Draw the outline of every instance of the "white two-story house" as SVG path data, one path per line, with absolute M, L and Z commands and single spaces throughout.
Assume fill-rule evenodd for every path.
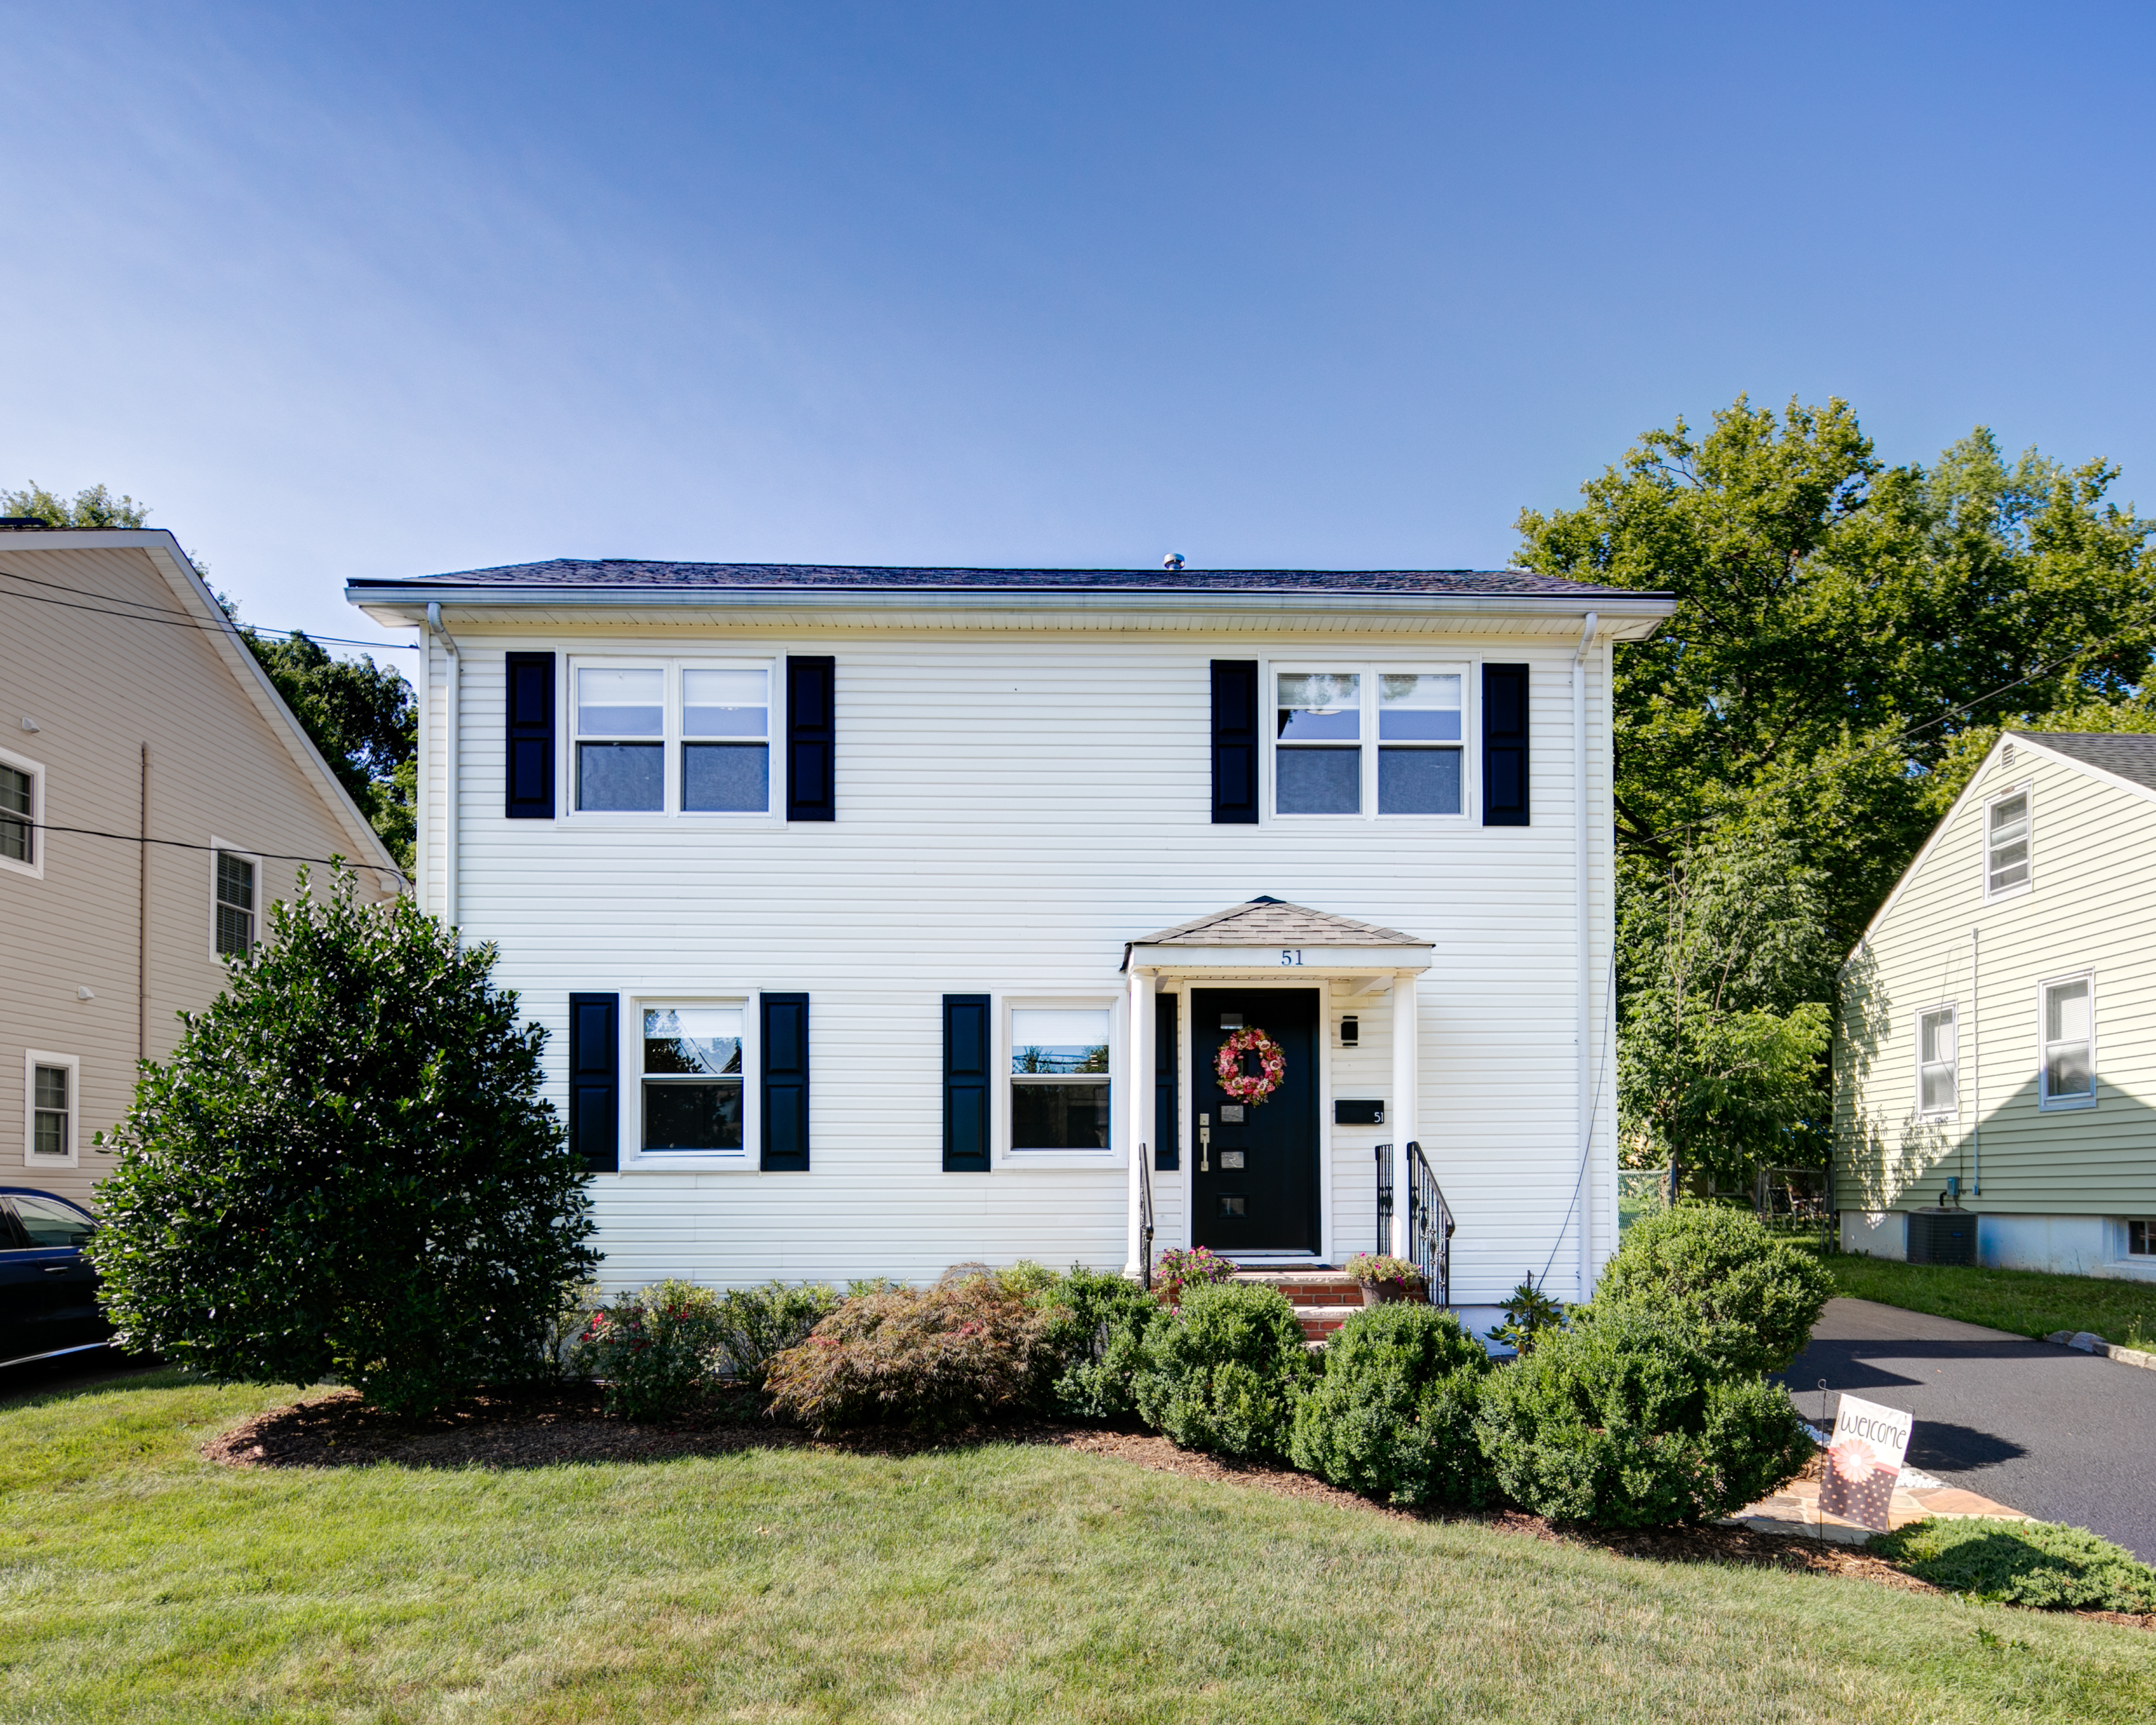
M 1517 572 L 978 570 L 564 562 L 350 584 L 347 596 L 377 622 L 418 627 L 423 644 L 419 891 L 427 907 L 501 950 L 499 978 L 548 1031 L 553 1094 L 591 1173 L 610 1288 L 678 1275 L 714 1285 L 884 1275 L 920 1281 L 965 1260 L 1136 1269 L 1161 1249 L 1201 1243 L 1253 1266 L 1319 1266 L 1380 1245 L 1431 1254 L 1450 1222 L 1450 1298 L 1488 1303 L 1531 1275 L 1567 1298 L 1588 1289 L 1614 1245 L 1610 678 L 1612 646 L 1649 635 L 1670 601 Z

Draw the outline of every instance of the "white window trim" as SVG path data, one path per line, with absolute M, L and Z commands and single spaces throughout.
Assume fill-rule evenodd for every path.
M 33 878 L 44 878 L 46 849 L 46 769 L 43 763 L 0 748 L 0 762 L 30 775 L 33 785 L 29 819 L 33 826 L 30 862 L 26 863 L 0 856 L 0 870 Z
M 621 1076 L 618 1132 L 619 1172 L 759 1173 L 761 1159 L 761 1060 L 759 993 L 753 990 L 702 991 L 651 988 L 624 995 L 618 1070 Z M 649 1007 L 740 1007 L 742 1010 L 742 1146 L 739 1151 L 645 1151 L 642 1144 L 644 1122 L 643 1014 Z
M 76 1056 L 32 1049 L 24 1052 L 24 1128 L 23 1161 L 25 1167 L 47 1168 L 79 1167 L 81 1120 L 80 1060 Z M 40 1156 L 35 1153 L 35 1070 L 39 1066 L 65 1068 L 69 1072 L 68 1148 L 64 1157 Z
M 1122 993 L 1096 992 L 999 993 L 991 995 L 995 1028 L 993 1060 L 997 1081 L 991 1099 L 992 1167 L 1019 1169 L 1127 1168 L 1127 1095 L 1123 1071 L 1127 1060 L 1127 1000 Z M 1011 1106 L 1012 1014 L 1024 1009 L 1106 1009 L 1109 1013 L 1110 1144 L 1105 1150 L 1017 1149 L 1012 1143 Z
M 2037 1087 L 2040 1111 L 2069 1111 L 2094 1108 L 2101 1094 L 2097 1029 L 2097 992 L 2092 968 L 2049 977 L 2037 984 L 2035 1023 Z M 2083 981 L 2088 988 L 2090 1094 L 2054 1099 L 2049 1095 L 2047 1086 L 2048 1067 L 2046 1032 L 2046 998 L 2051 988 Z
M 1419 657 L 1379 660 L 1306 655 L 1260 660 L 1260 725 L 1263 734 L 1261 822 L 1296 825 L 1332 824 L 1420 824 L 1430 827 L 1476 825 L 1480 762 L 1475 741 L 1479 727 L 1480 660 L 1439 660 Z M 1358 744 L 1361 755 L 1361 812 L 1353 814 L 1281 814 L 1277 809 L 1277 676 L 1327 671 L 1355 673 L 1363 678 L 1363 733 Z M 1385 674 L 1456 675 L 1461 678 L 1461 808 L 1456 814 L 1379 814 L 1378 811 L 1378 708 L 1376 677 Z
M 1912 1020 L 1913 1032 L 1916 1082 L 1914 1114 L 1918 1120 L 1940 1122 L 1953 1120 L 1958 1117 L 1961 1087 L 1959 1079 L 1959 1032 L 1958 1001 L 1948 999 L 1917 1009 Z M 1925 1109 L 1922 1085 L 1924 1068 L 1922 1029 L 1924 1019 L 1942 1011 L 1953 1014 L 1955 1041 L 1955 1058 L 1953 1063 L 1954 1104 L 1944 1109 Z
M 2028 893 L 2033 890 L 2035 874 L 2035 801 L 2032 779 L 2024 779 L 1989 795 L 1983 803 L 1979 834 L 1979 858 L 1984 903 L 2001 902 Z M 1991 884 L 1991 811 L 1995 803 L 2018 794 L 2027 797 L 2027 835 L 2028 857 L 2026 878 L 2019 884 L 1994 891 Z
M 254 868 L 254 900 L 249 952 L 262 940 L 266 910 L 264 858 L 259 854 L 211 836 L 208 875 L 208 948 L 211 957 L 221 964 L 233 961 L 218 947 L 218 929 L 220 901 L 218 896 L 218 855 L 228 853 L 249 863 Z
M 776 655 L 636 655 L 632 653 L 564 655 L 567 672 L 557 688 L 557 825 L 657 829 L 706 824 L 759 827 L 782 826 L 783 758 L 779 732 L 783 724 L 783 661 Z M 767 806 L 763 811 L 687 811 L 681 808 L 680 773 L 684 757 L 680 715 L 683 670 L 763 670 L 768 678 Z M 583 669 L 661 670 L 665 674 L 662 721 L 662 809 L 654 811 L 586 811 L 578 807 L 577 671 Z

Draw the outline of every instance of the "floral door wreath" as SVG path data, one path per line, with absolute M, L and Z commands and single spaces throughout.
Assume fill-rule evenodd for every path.
M 1236 1030 L 1223 1042 L 1215 1060 L 1216 1077 L 1223 1091 L 1238 1101 L 1261 1104 L 1281 1083 L 1285 1074 L 1285 1054 L 1262 1029 L 1253 1027 Z M 1241 1058 L 1245 1052 L 1255 1052 L 1260 1057 L 1261 1070 L 1255 1075 L 1242 1070 Z

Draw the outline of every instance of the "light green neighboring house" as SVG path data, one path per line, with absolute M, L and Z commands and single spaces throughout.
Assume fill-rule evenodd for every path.
M 1978 1215 L 1978 1252 L 1985 1265 L 2156 1281 L 2156 735 L 2005 733 L 1874 918 L 1843 968 L 1835 1050 L 1835 1196 L 1845 1249 L 1904 1258 L 1911 1212 L 1938 1205 L 1953 1182 L 1958 1204 Z

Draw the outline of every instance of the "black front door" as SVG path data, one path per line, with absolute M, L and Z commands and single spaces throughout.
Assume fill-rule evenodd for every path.
M 1318 1251 L 1321 1247 L 1317 1046 L 1318 996 L 1315 989 L 1194 989 L 1191 1024 L 1193 1052 L 1192 1111 L 1194 1241 L 1233 1256 L 1237 1251 Z M 1216 1062 L 1223 1045 L 1239 1029 L 1260 1029 L 1282 1051 L 1285 1070 L 1277 1086 L 1261 1101 L 1238 1101 L 1222 1090 Z M 1250 1074 L 1260 1069 L 1257 1055 L 1245 1053 L 1240 1065 Z

